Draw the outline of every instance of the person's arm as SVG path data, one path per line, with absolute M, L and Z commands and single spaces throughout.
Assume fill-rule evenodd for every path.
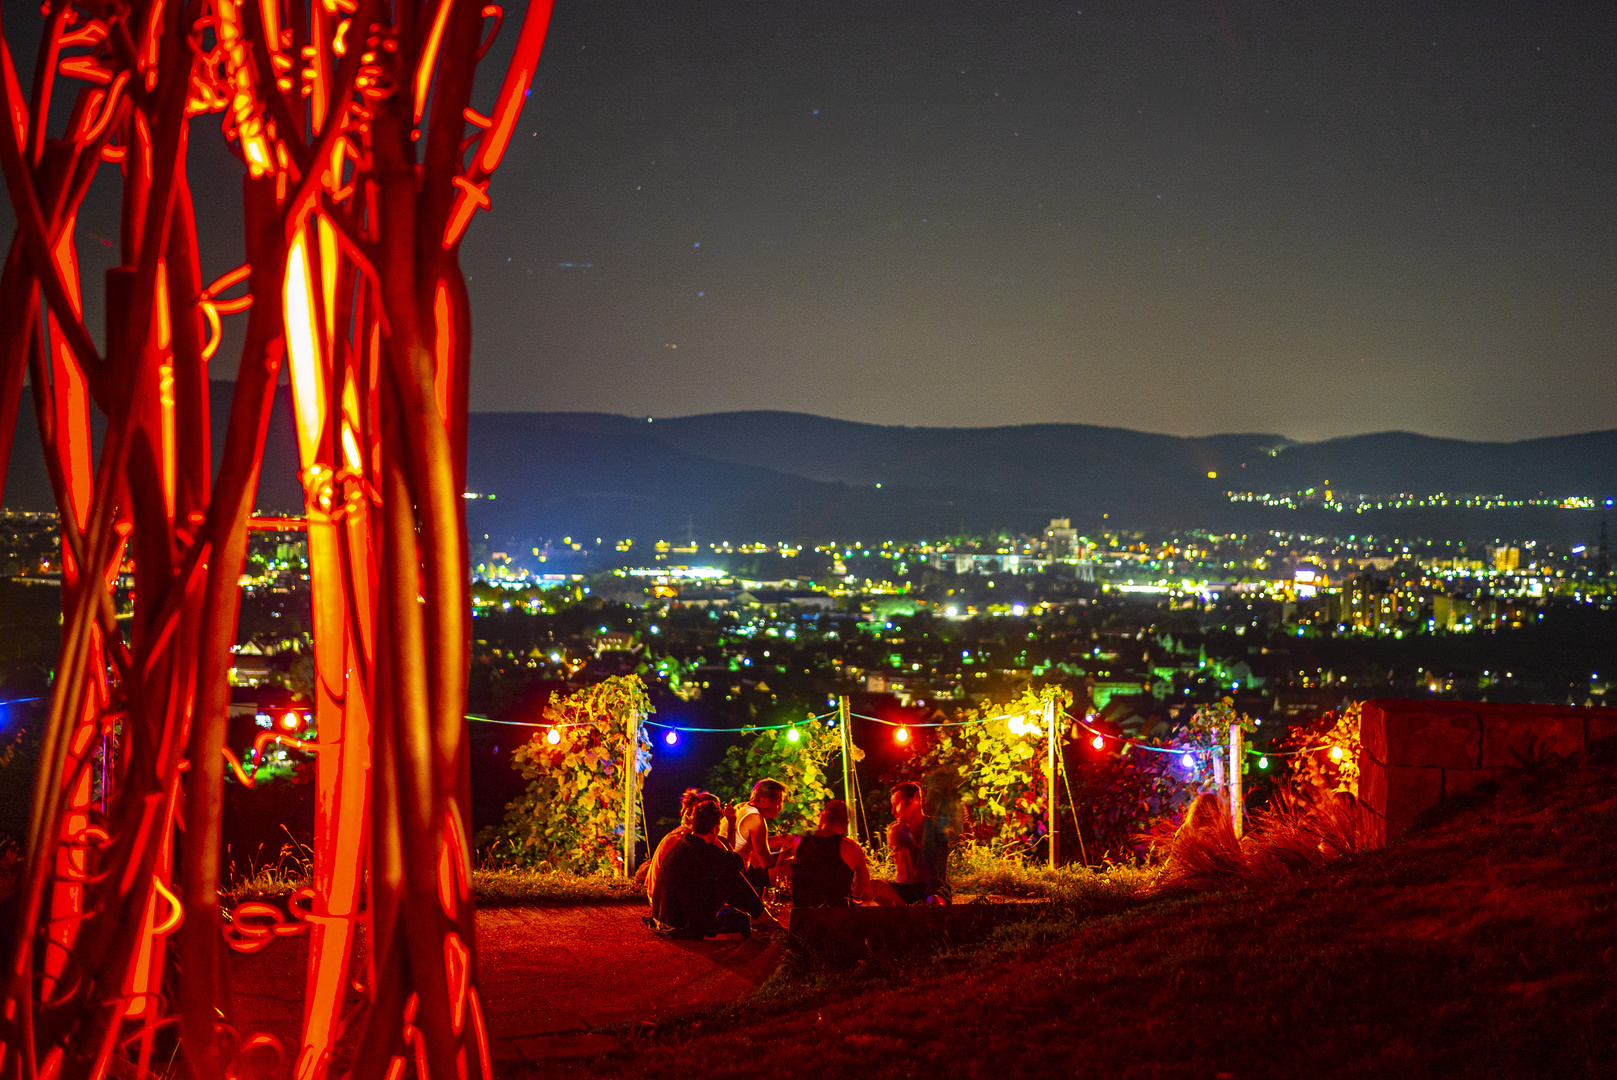
M 743 820 L 740 827 L 748 843 L 749 849 L 756 854 L 759 862 L 765 869 L 773 869 L 779 860 L 779 847 L 771 844 L 771 839 L 768 835 L 766 821 L 761 814 L 753 814 Z
M 851 887 L 851 894 L 854 899 L 862 902 L 871 900 L 874 896 L 867 857 L 861 846 L 850 838 L 844 837 L 840 849 L 843 860 L 853 871 L 854 877 Z

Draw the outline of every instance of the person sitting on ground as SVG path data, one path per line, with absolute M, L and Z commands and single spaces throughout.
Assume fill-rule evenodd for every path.
M 928 893 L 923 871 L 923 836 L 925 824 L 924 805 L 919 785 L 905 781 L 894 787 L 891 794 L 891 806 L 895 819 L 888 831 L 888 845 L 894 861 L 895 877 L 889 884 L 893 893 L 905 904 L 915 904 L 924 901 Z
M 780 815 L 786 800 L 786 787 L 777 780 L 768 778 L 757 781 L 753 786 L 749 801 L 737 809 L 735 821 L 733 851 L 743 860 L 743 876 L 761 899 L 770 884 L 770 872 L 790 857 L 788 850 L 794 838 L 770 835 L 767 823 Z
M 681 796 L 680 805 L 680 823 L 661 840 L 651 856 L 643 866 L 643 879 L 648 902 L 653 893 L 657 877 L 669 851 L 682 839 L 689 834 L 692 817 L 697 806 L 709 802 L 716 806 L 721 805 L 717 795 L 694 788 L 687 788 Z
M 694 808 L 688 833 L 673 845 L 662 863 L 651 898 L 652 914 L 646 921 L 653 931 L 680 940 L 698 940 L 724 933 L 751 934 L 750 916 L 727 902 L 739 886 L 740 858 L 725 848 L 717 835 L 722 812 L 716 802 L 703 802 Z
M 792 862 L 792 900 L 794 908 L 850 906 L 851 901 L 872 900 L 873 892 L 866 854 L 860 845 L 848 837 L 849 813 L 846 802 L 832 798 L 824 804 L 818 816 L 816 831 L 800 837 Z

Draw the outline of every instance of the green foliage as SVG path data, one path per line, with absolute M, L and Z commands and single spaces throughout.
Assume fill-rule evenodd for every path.
M 786 786 L 788 800 L 773 828 L 782 834 L 810 830 L 820 807 L 827 799 L 840 797 L 840 779 L 829 776 L 826 770 L 830 760 L 840 751 L 840 731 L 820 721 L 806 720 L 792 728 L 781 730 L 758 729 L 746 734 L 742 742 L 729 748 L 721 761 L 710 770 L 707 777 L 708 789 L 727 802 L 738 803 L 748 799 L 753 782 L 770 776 Z M 794 741 L 789 734 L 795 731 L 798 738 Z
M 959 793 L 967 814 L 965 837 L 998 853 L 1026 843 L 1047 811 L 1048 786 L 1043 777 L 1046 744 L 1043 719 L 1045 703 L 1054 698 L 1061 727 L 1058 736 L 1063 742 L 1077 731 L 1076 724 L 1065 719 L 1063 710 L 1071 701 L 1070 690 L 1052 686 L 1039 691 L 1027 690 L 1009 704 L 984 703 L 955 717 L 959 720 L 1002 716 L 1010 719 L 932 729 L 907 763 L 883 778 L 889 786 L 906 780 L 919 783 L 938 771 L 954 769 L 960 777 Z
M 631 757 L 627 729 L 631 715 L 648 716 L 652 711 L 643 683 L 637 675 L 610 678 L 566 696 L 554 698 L 545 706 L 542 719 L 560 735 L 556 744 L 546 740 L 550 729 L 541 729 L 513 754 L 513 765 L 529 783 L 525 792 L 508 805 L 505 822 L 479 837 L 485 858 L 584 874 L 606 872 L 621 866 L 626 761 Z M 651 769 L 650 740 L 641 724 L 632 756 L 636 773 L 642 776 Z
M 1254 734 L 1258 726 L 1255 720 L 1246 714 L 1237 712 L 1232 698 L 1226 696 L 1217 702 L 1200 707 L 1192 715 L 1187 725 L 1192 743 L 1217 746 L 1227 743 L 1229 727 L 1238 722 L 1245 737 Z M 1250 765 L 1246 765 L 1242 772 L 1250 771 Z

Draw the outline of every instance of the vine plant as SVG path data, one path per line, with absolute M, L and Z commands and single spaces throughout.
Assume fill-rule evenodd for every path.
M 524 793 L 508 805 L 505 821 L 484 836 L 484 850 L 519 863 L 581 873 L 603 872 L 621 867 L 624 823 L 625 767 L 631 757 L 638 778 L 651 770 L 651 744 L 643 726 L 639 726 L 631 755 L 628 730 L 630 716 L 646 717 L 652 711 L 646 689 L 638 675 L 611 678 L 548 702 L 541 716 L 546 726 L 513 753 L 513 765 L 529 783 Z

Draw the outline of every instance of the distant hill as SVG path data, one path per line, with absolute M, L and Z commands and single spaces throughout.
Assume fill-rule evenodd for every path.
M 1425 511 L 1356 515 L 1270 509 L 1228 502 L 1227 490 L 1279 493 L 1329 485 L 1340 491 L 1382 494 L 1403 492 L 1604 497 L 1617 491 L 1617 430 L 1509 443 L 1478 443 L 1391 432 L 1303 444 L 1272 433 L 1185 438 L 1089 425 L 1050 424 L 965 429 L 880 426 L 785 412 L 742 412 L 654 420 L 584 413 L 481 413 L 471 417 L 468 488 L 497 498 L 468 502 L 469 525 L 499 544 L 560 537 L 717 540 L 933 537 L 946 534 L 1036 530 L 1052 517 L 1069 517 L 1083 530 L 1110 526 L 1424 534 L 1481 538 L 1500 536 L 1581 537 L 1598 527 L 1598 514 L 1563 511 Z M 301 503 L 288 389 L 278 391 L 258 504 L 265 510 L 295 510 Z M 4 498 L 8 508 L 49 508 L 51 500 L 26 399 Z M 221 450 L 232 387 L 217 382 L 213 393 L 215 455 Z

